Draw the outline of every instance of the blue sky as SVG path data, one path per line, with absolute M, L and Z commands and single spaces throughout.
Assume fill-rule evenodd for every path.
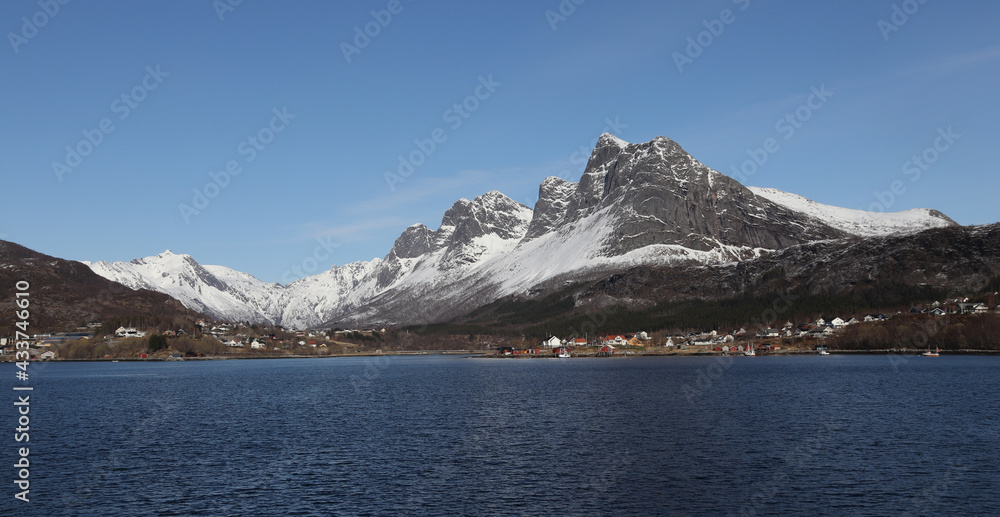
M 0 220 L 0 236 L 44 253 L 77 260 L 128 260 L 170 250 L 275 281 L 345 263 L 384 256 L 403 229 L 418 221 L 435 229 L 452 202 L 496 189 L 532 207 L 540 181 L 551 175 L 578 180 L 596 138 L 607 130 L 632 143 L 667 135 L 708 166 L 730 175 L 743 166 L 745 183 L 782 189 L 837 206 L 895 211 L 918 207 L 937 208 L 964 225 L 1000 222 L 1000 126 L 1000 38 L 995 27 L 1000 3 L 880 0 L 821 2 L 722 0 L 694 2 L 520 1 L 492 2 L 245 2 L 227 10 L 228 1 L 58 3 L 58 12 L 43 0 L 0 3 L 3 33 L 0 144 L 5 209 Z M 778 146 L 759 167 L 743 165 L 771 137 Z M 385 172 L 397 173 L 400 156 L 413 157 L 411 173 L 390 185 Z

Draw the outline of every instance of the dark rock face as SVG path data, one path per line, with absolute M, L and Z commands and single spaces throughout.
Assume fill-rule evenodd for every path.
M 555 177 L 549 177 L 542 182 L 539 188 L 539 198 L 535 206 L 533 216 L 529 227 L 523 240 L 530 240 L 555 230 L 564 219 L 572 197 L 577 188 L 577 184 Z
M 395 242 L 393 247 L 387 256 L 387 260 L 402 258 L 415 258 L 430 252 L 432 248 L 433 232 L 423 224 L 416 224 L 406 229 Z
M 459 199 L 444 215 L 438 237 L 442 239 L 438 244 L 438 248 L 466 244 L 476 238 L 489 234 L 494 234 L 503 239 L 521 238 L 524 234 L 524 213 L 529 209 L 499 192 L 491 191 L 470 201 Z M 450 233 L 440 231 L 450 227 L 455 229 Z
M 614 205 L 621 217 L 612 239 L 606 243 L 609 254 L 619 254 L 653 244 L 676 244 L 696 250 L 709 250 L 721 246 L 745 246 L 753 248 L 779 249 L 813 240 L 842 238 L 847 236 L 844 232 L 809 219 L 757 196 L 736 181 L 701 164 L 670 139 L 659 137 L 647 143 L 626 145 L 606 134 L 599 141 L 592 155 L 577 192 L 567 211 L 567 219 Z
M 422 224 L 409 227 L 397 240 L 378 272 L 378 286 L 387 288 L 408 270 L 401 262 L 406 259 L 425 260 L 433 253 L 445 250 L 436 268 L 443 271 L 476 261 L 488 248 L 484 245 L 476 243 L 476 239 L 489 235 L 505 240 L 521 238 L 526 230 L 530 217 L 530 209 L 497 191 L 491 191 L 472 200 L 461 199 L 445 212 L 438 230 L 431 230 Z
M 978 292 L 1000 273 L 1000 223 L 981 227 L 944 227 L 904 236 L 863 238 L 807 243 L 737 264 L 704 268 L 682 267 L 665 268 L 643 267 L 613 274 L 591 284 L 583 294 L 586 299 L 611 298 L 624 300 L 645 299 L 648 303 L 694 299 L 721 299 L 744 293 L 753 294 L 778 271 L 783 290 L 804 289 L 811 294 L 846 293 L 876 285 L 894 285 L 927 286 L 953 292 L 955 296 Z

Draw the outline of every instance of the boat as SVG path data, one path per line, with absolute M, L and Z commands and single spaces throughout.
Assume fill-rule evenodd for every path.
M 830 355 L 828 351 L 826 350 L 821 350 L 817 353 L 819 353 L 819 355 Z
M 940 350 L 941 349 L 937 348 L 933 352 L 929 349 L 925 352 L 922 355 L 926 357 L 938 357 L 939 355 Z
M 567 348 L 560 348 L 556 350 L 556 356 L 559 358 L 569 358 L 572 356 Z
M 756 355 L 755 351 L 752 345 L 749 345 L 742 355 L 747 356 L 756 356 Z

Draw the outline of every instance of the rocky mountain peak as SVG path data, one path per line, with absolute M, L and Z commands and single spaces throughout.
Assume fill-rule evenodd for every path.
M 532 220 L 524 237 L 525 240 L 530 240 L 556 229 L 565 216 L 570 201 L 577 189 L 578 184 L 558 177 L 548 177 L 540 184 L 538 199 L 534 207 Z
M 448 246 L 457 243 L 464 243 L 488 234 L 494 234 L 503 240 L 522 237 L 530 219 L 530 209 L 497 191 L 492 191 L 475 198 L 471 201 L 462 199 L 455 203 L 444 215 L 438 234 L 448 227 L 455 228 L 442 240 L 443 235 L 439 235 L 439 245 Z
M 387 260 L 394 258 L 413 258 L 418 257 L 431 251 L 432 245 L 433 232 L 423 224 L 414 224 L 407 228 L 396 240 L 390 252 L 387 256 Z

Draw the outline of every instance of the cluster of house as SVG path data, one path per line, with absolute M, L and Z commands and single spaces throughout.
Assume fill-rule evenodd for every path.
M 53 349 L 58 347 L 66 342 L 81 339 L 89 339 L 94 336 L 94 331 L 103 325 L 98 322 L 88 324 L 79 327 L 74 331 L 56 332 L 35 334 L 26 339 L 20 339 L 16 341 L 28 341 L 30 345 L 27 350 L 32 360 L 40 359 L 44 360 L 56 358 L 57 354 Z M 0 355 L 12 355 L 17 351 L 14 346 L 15 340 L 11 338 L 0 338 Z
M 888 320 L 891 316 L 880 313 L 846 319 L 835 317 L 831 319 L 820 318 L 813 322 L 797 325 L 787 321 L 781 328 L 765 327 L 752 333 L 743 328 L 727 333 L 716 330 L 669 337 L 661 346 L 672 347 L 680 345 L 699 346 L 706 346 L 726 351 L 730 348 L 734 351 L 742 351 L 743 347 L 733 344 L 736 340 L 754 337 L 759 339 L 780 338 L 809 338 L 820 339 L 828 337 L 848 326 L 864 322 L 878 322 Z M 612 352 L 619 347 L 645 347 L 652 344 L 650 336 L 645 332 L 638 332 L 633 334 L 614 334 L 598 337 L 589 341 L 583 338 L 560 339 L 554 336 L 550 337 L 542 342 L 542 347 L 551 349 L 575 346 L 600 346 L 602 351 Z
M 930 314 L 940 316 L 950 315 L 954 314 L 958 315 L 973 314 L 986 314 L 992 311 L 987 303 L 976 303 L 970 302 L 968 298 L 947 299 L 944 303 L 936 301 L 932 303 L 913 307 L 908 312 L 912 314 Z M 1000 313 L 1000 305 L 992 309 Z
M 770 338 L 790 337 L 803 338 L 815 338 L 820 339 L 825 338 L 848 326 L 863 322 L 884 321 L 890 317 L 883 314 L 868 315 L 861 319 L 854 317 L 845 320 L 839 317 L 828 320 L 820 318 L 814 322 L 795 326 L 792 322 L 787 322 L 781 329 L 765 328 L 757 331 L 756 337 L 765 339 Z
M 323 349 L 328 348 L 327 344 L 321 341 L 339 337 L 354 335 L 372 335 L 378 332 L 385 332 L 384 328 L 380 331 L 375 329 L 343 330 L 338 329 L 333 331 L 321 330 L 302 330 L 294 331 L 295 338 L 289 342 L 299 346 Z M 245 334 L 240 334 L 235 336 L 223 335 L 216 336 L 227 346 L 235 348 L 243 348 L 248 347 L 255 350 L 267 349 L 269 345 L 276 351 L 288 344 L 284 338 L 272 333 L 262 337 L 249 337 Z
M 617 347 L 644 347 L 650 344 L 651 338 L 648 333 L 644 332 L 621 334 L 613 334 L 602 336 L 598 336 L 591 340 L 584 338 L 579 338 L 559 339 L 558 337 L 552 336 L 542 342 L 542 347 L 551 349 L 574 346 L 588 346 L 609 347 L 613 349 Z M 673 342 L 668 346 L 673 346 Z

